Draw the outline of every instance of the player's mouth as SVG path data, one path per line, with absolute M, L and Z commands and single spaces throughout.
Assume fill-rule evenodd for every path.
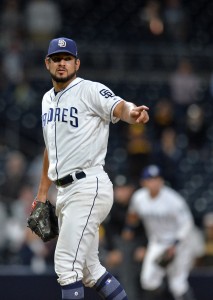
M 68 71 L 65 69 L 60 69 L 62 68 L 58 69 L 57 68 L 57 72 L 62 75 L 63 74 Z

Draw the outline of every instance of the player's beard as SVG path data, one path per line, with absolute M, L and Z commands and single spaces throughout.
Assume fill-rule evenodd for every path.
M 68 82 L 76 77 L 76 71 L 74 71 L 74 72 L 65 77 L 60 77 L 52 73 L 50 73 L 51 76 L 54 81 L 58 83 L 64 83 Z

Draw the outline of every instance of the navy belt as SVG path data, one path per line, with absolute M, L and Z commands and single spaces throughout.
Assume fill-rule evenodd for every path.
M 55 181 L 53 182 L 58 186 L 62 186 L 72 183 L 74 180 L 73 176 L 70 174 L 62 178 L 58 179 Z M 86 177 L 86 174 L 82 171 L 80 172 L 76 172 L 75 176 L 78 180 Z

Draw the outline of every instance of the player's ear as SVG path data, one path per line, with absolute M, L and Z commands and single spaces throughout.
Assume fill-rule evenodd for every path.
M 77 58 L 75 64 L 76 62 L 76 71 L 78 71 L 80 67 L 80 60 L 81 59 Z
M 50 60 L 49 62 L 50 58 L 48 57 L 46 58 L 45 59 L 45 63 L 47 70 L 49 70 L 49 66 Z

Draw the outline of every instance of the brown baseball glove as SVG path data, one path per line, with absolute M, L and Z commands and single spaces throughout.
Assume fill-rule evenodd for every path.
M 156 261 L 159 266 L 163 268 L 165 268 L 174 260 L 175 256 L 175 252 L 174 247 L 172 247 L 168 249 L 163 252 L 162 255 L 160 255 Z
M 29 218 L 27 219 L 28 227 L 45 242 L 49 241 L 57 236 L 59 232 L 57 215 L 56 217 L 55 212 L 55 208 L 47 199 L 45 203 L 37 200 L 36 198 L 32 204 L 32 209 Z

